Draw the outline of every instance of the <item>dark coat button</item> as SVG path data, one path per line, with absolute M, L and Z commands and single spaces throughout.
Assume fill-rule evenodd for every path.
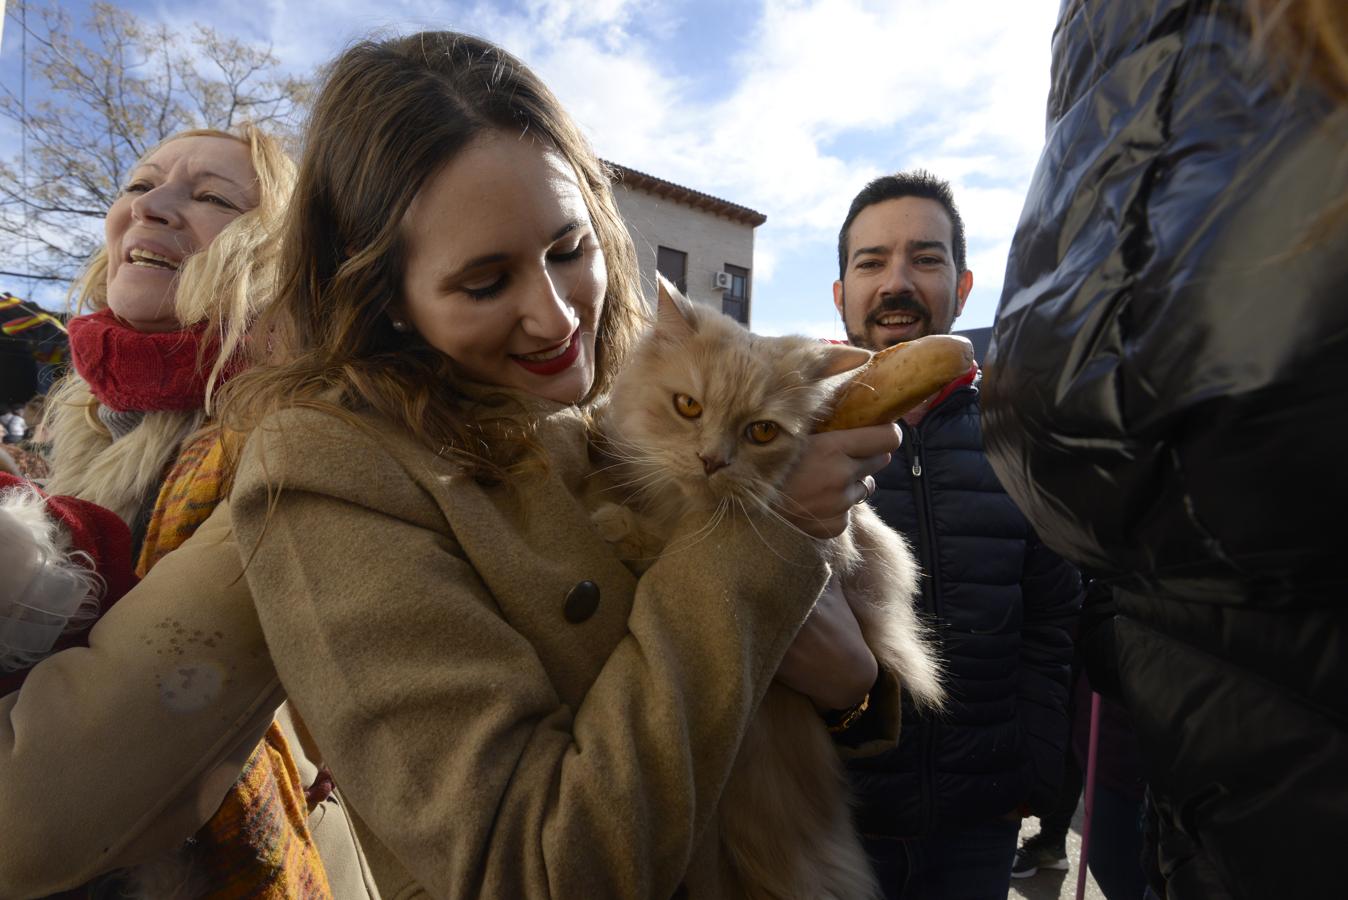
M 598 585 L 591 581 L 586 580 L 580 582 L 569 591 L 565 600 L 564 611 L 565 620 L 573 624 L 579 624 L 589 619 L 597 610 L 600 598 L 600 591 Z

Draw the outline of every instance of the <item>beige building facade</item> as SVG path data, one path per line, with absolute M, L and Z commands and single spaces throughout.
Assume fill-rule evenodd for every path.
M 615 200 L 635 244 L 643 292 L 650 307 L 654 308 L 656 293 L 655 273 L 660 272 L 676 284 L 691 300 L 718 308 L 748 325 L 751 318 L 754 230 L 767 219 L 759 212 L 611 162 L 617 176 L 614 186 Z

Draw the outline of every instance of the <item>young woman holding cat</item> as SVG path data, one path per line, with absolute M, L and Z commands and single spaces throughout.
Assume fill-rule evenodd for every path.
M 673 536 L 689 549 L 662 557 L 638 579 L 594 530 L 579 498 L 591 472 L 586 416 L 636 336 L 641 315 L 633 252 L 599 163 L 553 95 L 518 61 L 490 43 L 453 33 L 425 33 L 351 48 L 335 62 L 314 108 L 289 226 L 283 287 L 272 328 L 289 361 L 235 379 L 225 410 L 230 425 L 252 429 L 230 500 L 246 574 L 278 672 L 360 821 L 373 872 L 383 895 L 653 897 L 734 895 L 718 853 L 714 812 L 749 721 L 794 638 L 817 645 L 808 665 L 782 672 L 824 708 L 854 705 L 875 679 L 875 662 L 835 591 L 796 638 L 828 579 L 820 537 L 840 534 L 870 475 L 899 443 L 895 429 L 884 426 L 811 438 L 777 514 L 738 513 L 708 530 L 706 521 L 680 521 Z

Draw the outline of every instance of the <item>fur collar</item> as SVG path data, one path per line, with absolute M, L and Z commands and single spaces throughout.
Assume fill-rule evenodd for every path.
M 151 491 L 157 492 L 165 472 L 183 441 L 203 424 L 206 414 L 201 410 L 147 412 L 139 424 L 121 439 L 115 441 L 96 416 L 98 402 L 86 382 L 77 374 L 71 372 L 56 390 L 49 404 L 53 442 L 52 475 L 46 487 L 50 493 L 71 495 L 107 507 L 132 526 L 144 501 Z

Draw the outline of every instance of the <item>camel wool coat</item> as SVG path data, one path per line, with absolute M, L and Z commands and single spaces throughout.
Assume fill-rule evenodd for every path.
M 272 415 L 250 439 L 238 472 L 232 507 L 249 585 L 280 677 L 350 804 L 382 897 L 649 898 L 733 896 L 717 853 L 714 813 L 748 721 L 828 577 L 818 542 L 777 521 L 731 516 L 698 541 L 699 522 L 682 527 L 670 546 L 692 546 L 659 559 L 638 581 L 594 530 L 578 498 L 589 470 L 583 413 L 524 395 L 517 398 L 537 419 L 548 463 L 503 486 L 484 486 L 409 437 L 377 421 L 366 429 L 317 410 L 293 409 Z
M 0 699 L 0 884 L 0 899 L 40 897 L 79 886 L 113 869 L 161 861 L 201 827 L 217 809 L 274 717 L 285 732 L 304 785 L 316 779 L 318 759 L 290 715 L 241 573 L 240 555 L 232 537 L 228 506 L 222 503 L 188 540 L 166 556 L 90 630 L 89 645 L 55 653 L 36 666 L 21 689 Z M 331 797 L 313 809 L 308 820 L 336 900 L 376 900 L 378 896 L 341 802 Z

